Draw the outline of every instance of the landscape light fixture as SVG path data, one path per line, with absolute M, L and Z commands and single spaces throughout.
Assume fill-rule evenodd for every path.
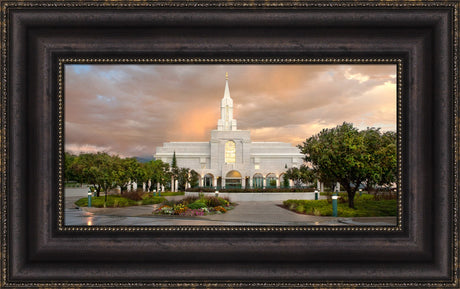
M 88 207 L 91 207 L 91 203 L 92 193 L 90 189 L 88 192 Z

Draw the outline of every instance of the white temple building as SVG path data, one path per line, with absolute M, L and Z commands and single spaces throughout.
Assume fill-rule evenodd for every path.
M 216 130 L 211 130 L 210 142 L 165 142 L 162 147 L 157 147 L 154 157 L 170 164 L 175 153 L 178 167 L 193 169 L 200 174 L 199 187 L 231 187 L 235 188 L 244 187 L 264 188 L 269 187 L 279 187 L 283 185 L 283 174 L 288 168 L 300 166 L 303 162 L 303 157 L 298 148 L 293 146 L 289 143 L 277 142 L 251 142 L 250 130 L 237 130 L 237 120 L 233 118 L 233 101 L 231 97 L 228 82 L 228 74 L 226 74 L 226 81 L 224 95 L 221 102 L 220 113 L 221 117 L 218 121 Z

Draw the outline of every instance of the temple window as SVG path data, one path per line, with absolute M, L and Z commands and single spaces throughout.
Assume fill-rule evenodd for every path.
M 225 145 L 225 163 L 235 163 L 236 161 L 236 146 L 234 141 L 227 141 Z

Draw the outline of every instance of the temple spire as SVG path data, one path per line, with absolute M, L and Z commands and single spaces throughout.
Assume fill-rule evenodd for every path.
M 221 101 L 221 117 L 218 121 L 218 130 L 237 130 L 236 125 L 236 121 L 233 117 L 233 100 L 231 99 L 228 82 L 228 72 L 225 73 L 226 81 L 224 95 L 223 99 Z
M 228 72 L 226 72 L 226 81 L 224 95 L 224 99 L 230 99 L 232 107 L 233 107 L 233 101 L 231 100 L 229 88 L 228 81 Z

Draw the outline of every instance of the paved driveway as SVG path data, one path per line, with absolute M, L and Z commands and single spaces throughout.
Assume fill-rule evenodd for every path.
M 296 225 L 306 226 L 329 225 L 333 226 L 362 225 L 371 225 L 394 226 L 396 223 L 396 217 L 362 218 L 351 218 L 321 217 L 298 214 L 280 207 L 281 202 L 276 201 L 270 202 L 241 202 L 233 209 L 224 214 L 195 217 L 167 216 L 152 215 L 153 205 L 127 207 L 121 208 L 80 208 L 76 209 L 74 202 L 80 198 L 85 197 L 87 193 L 87 189 L 71 189 L 70 193 L 66 191 L 65 204 L 65 225 L 72 226 L 79 225 L 100 225 L 105 226 L 109 225 L 118 226 L 147 226 L 170 225 L 243 225 L 247 226 L 268 225 Z M 182 196 L 176 196 L 171 198 L 182 198 Z

